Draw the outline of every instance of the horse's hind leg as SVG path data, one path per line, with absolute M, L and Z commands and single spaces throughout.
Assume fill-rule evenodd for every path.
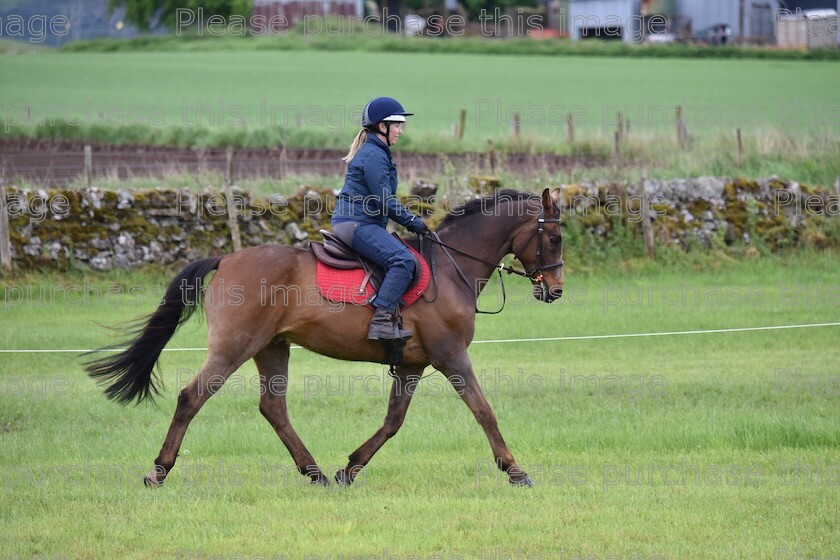
M 310 477 L 312 484 L 329 485 L 329 480 L 320 469 L 290 423 L 286 403 L 286 394 L 288 383 L 288 367 L 290 344 L 282 339 L 277 339 L 257 353 L 254 358 L 260 374 L 261 388 L 260 411 L 272 426 L 290 453 L 300 473 Z
M 337 483 L 349 485 L 358 473 L 370 460 L 386 441 L 395 435 L 403 423 L 409 405 L 423 372 L 423 368 L 414 369 L 400 368 L 397 376 L 393 382 L 389 399 L 388 408 L 383 424 L 369 439 L 350 455 L 347 467 L 338 471 L 335 476 Z
M 164 443 L 153 468 L 144 479 L 145 484 L 151 487 L 160 486 L 173 467 L 185 433 L 191 421 L 205 403 L 224 383 L 227 379 L 248 357 L 241 358 L 234 361 L 211 351 L 205 363 L 196 377 L 185 387 L 179 393 L 175 413 Z

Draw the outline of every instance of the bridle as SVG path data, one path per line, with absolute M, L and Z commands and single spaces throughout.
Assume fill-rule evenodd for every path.
M 546 223 L 561 223 L 561 218 L 545 219 L 545 210 L 541 208 L 537 221 L 537 226 L 519 250 L 512 250 L 514 257 L 523 265 L 523 271 L 507 266 L 503 263 L 493 263 L 470 254 L 442 242 L 436 232 L 432 232 L 430 239 L 435 243 L 439 245 L 452 263 L 460 278 L 473 294 L 476 302 L 476 312 L 484 314 L 497 314 L 503 310 L 506 300 L 502 271 L 527 278 L 532 282 L 533 286 L 540 289 L 543 295 L 550 292 L 542 272 L 564 267 L 563 259 L 555 263 L 544 265 L 542 263 L 543 236 Z M 483 311 L 478 309 L 477 304 L 478 295 L 466 276 L 452 256 L 450 250 L 494 268 L 498 274 L 500 279 L 503 300 L 500 309 L 495 311 Z M 529 271 L 519 255 L 523 252 L 535 237 L 537 238 L 537 250 L 535 267 Z M 433 281 L 437 287 L 434 253 L 432 249 L 430 265 L 432 269 Z M 420 235 L 420 253 L 423 253 L 423 240 L 425 236 Z M 434 298 L 430 302 L 437 299 L 437 293 Z
M 555 263 L 547 265 L 542 265 L 543 235 L 546 223 L 561 223 L 561 218 L 545 219 L 545 210 L 541 209 L 537 222 L 537 226 L 531 235 L 521 247 L 519 251 L 513 250 L 514 255 L 525 268 L 524 264 L 518 255 L 530 244 L 535 236 L 537 239 L 536 267 L 529 271 L 527 267 L 523 272 L 525 276 L 529 277 L 534 285 L 538 283 L 544 283 L 543 270 L 551 270 L 564 267 L 564 263 L 563 259 Z M 561 256 L 562 254 L 562 244 L 561 246 Z

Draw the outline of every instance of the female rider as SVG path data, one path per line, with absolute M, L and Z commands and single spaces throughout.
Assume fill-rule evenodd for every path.
M 430 232 L 422 219 L 409 211 L 396 199 L 397 171 L 391 157 L 390 147 L 397 142 L 407 117 L 414 114 L 406 112 L 398 101 L 389 97 L 379 97 L 368 102 L 363 111 L 362 129 L 357 135 L 348 153 L 343 159 L 348 165 L 344 186 L 338 196 L 332 219 L 333 231 L 359 254 L 382 267 L 386 272 L 382 285 L 371 302 L 375 311 L 369 327 L 368 338 L 372 340 L 408 339 L 413 334 L 398 325 L 398 305 L 414 274 L 415 260 L 408 248 L 386 231 L 389 217 L 416 234 L 421 235 Z

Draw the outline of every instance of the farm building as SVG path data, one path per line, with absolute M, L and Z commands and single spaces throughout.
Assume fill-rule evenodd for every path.
M 818 9 L 790 13 L 780 13 L 777 24 L 777 38 L 779 46 L 785 48 L 802 48 L 806 49 L 823 48 L 829 48 L 838 44 L 838 13 L 832 9 Z
M 747 41 L 768 43 L 775 42 L 774 27 L 777 11 L 785 6 L 778 0 L 640 0 L 568 0 L 568 11 L 565 21 L 561 22 L 569 36 L 574 39 L 593 38 L 620 39 L 626 41 L 639 41 L 664 34 L 687 38 L 691 36 L 710 42 L 725 43 L 736 39 L 742 35 Z
M 309 17 L 319 17 L 336 16 L 344 18 L 364 18 L 363 0 L 253 0 L 252 22 L 256 18 L 261 18 L 265 31 L 270 33 L 284 31 L 290 27 L 303 22 Z
M 613 40 L 636 41 L 640 40 L 641 27 L 640 14 L 640 0 L 568 0 L 568 12 L 566 24 L 568 36 L 573 39 L 595 38 Z
M 831 14 L 825 10 L 834 10 L 836 18 L 840 12 L 840 0 L 784 0 L 779 14 L 777 26 L 778 44 L 783 47 L 796 48 L 819 48 L 815 45 L 826 47 L 831 46 L 830 39 L 826 39 L 824 23 L 828 26 L 827 31 L 829 36 L 834 35 L 835 45 L 840 46 L 840 30 L 838 30 L 838 20 L 834 20 L 833 30 L 831 26 Z M 810 30 L 819 38 L 813 37 L 809 39 L 802 30 L 809 25 L 814 29 Z M 803 22 L 802 16 L 812 18 L 810 22 Z
M 776 15 L 781 6 L 779 0 L 753 0 L 740 2 L 731 0 L 679 0 L 679 13 L 691 21 L 693 31 L 695 36 L 712 27 L 719 24 L 727 24 L 732 32 L 731 39 L 736 40 L 740 37 L 749 42 L 774 43 L 774 23 Z
M 803 12 L 808 10 L 825 9 L 835 9 L 840 8 L 840 3 L 836 0 L 784 0 L 781 7 L 795 13 L 797 10 Z

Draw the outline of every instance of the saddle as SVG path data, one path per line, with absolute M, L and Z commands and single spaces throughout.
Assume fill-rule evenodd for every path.
M 310 243 L 310 249 L 318 262 L 317 275 L 317 286 L 323 297 L 332 301 L 367 305 L 381 286 L 385 273 L 384 269 L 362 257 L 333 233 L 325 230 L 319 230 L 324 239 L 323 243 Z M 400 302 L 401 309 L 407 306 L 421 297 L 429 283 L 430 273 L 427 263 L 413 248 L 407 246 L 415 259 L 414 276 Z M 400 242 L 404 243 L 397 235 L 393 234 Z

